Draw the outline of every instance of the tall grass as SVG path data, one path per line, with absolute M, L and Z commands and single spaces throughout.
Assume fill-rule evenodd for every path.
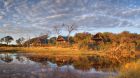
M 136 62 L 134 62 L 128 63 L 122 67 L 122 69 L 120 71 L 120 75 L 116 78 L 140 78 L 140 60 Z

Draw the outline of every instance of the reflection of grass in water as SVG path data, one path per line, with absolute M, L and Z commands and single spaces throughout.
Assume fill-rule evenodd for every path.
M 41 63 L 46 62 L 44 61 L 49 61 L 53 63 L 58 65 L 60 67 L 66 65 L 73 65 L 74 67 L 75 68 L 81 70 L 85 70 L 83 71 L 88 70 L 90 70 L 88 69 L 94 68 L 98 70 L 100 70 L 104 69 L 104 71 L 108 71 L 109 68 L 109 71 L 115 71 L 117 67 L 115 66 L 112 65 L 114 64 L 104 62 L 107 60 L 101 59 L 99 58 L 101 57 L 96 58 L 98 57 L 88 56 L 84 56 L 78 57 L 75 61 L 75 58 L 63 57 L 52 57 L 42 56 L 34 55 L 32 56 L 28 56 L 29 59 L 36 62 Z M 97 60 L 98 58 L 98 62 Z
M 92 68 L 92 64 L 88 59 L 87 57 L 81 57 L 80 56 L 79 61 L 74 61 L 74 63 L 73 64 L 76 69 L 87 70 L 91 69 Z
M 109 71 L 113 70 L 111 71 L 115 71 L 115 70 L 119 65 L 119 63 L 116 63 L 115 60 L 110 59 L 106 57 L 101 57 L 97 55 L 87 56 L 79 56 L 75 57 L 75 55 L 71 56 L 72 55 L 68 56 L 58 56 L 60 55 L 56 56 L 50 56 L 52 55 L 46 56 L 41 54 L 41 55 L 37 53 L 37 54 L 30 56 L 31 60 L 37 61 L 41 61 L 40 62 L 45 60 L 49 60 L 50 62 L 55 63 L 59 66 L 61 66 L 69 64 L 69 65 L 73 64 L 75 68 L 83 70 L 89 70 L 89 69 L 94 67 L 95 68 L 98 70 L 100 69 L 104 69 L 107 68 L 107 69 L 111 67 L 112 69 Z
M 128 63 L 122 67 L 121 72 L 120 70 L 120 74 L 118 78 L 140 78 L 140 59 L 138 62 L 134 62 Z
M 92 68 L 96 68 L 94 69 L 101 71 L 99 70 L 103 71 L 116 72 L 118 70 L 119 66 L 114 64 L 115 63 L 113 63 L 108 59 L 103 57 L 93 56 L 89 56 L 85 57 L 87 56 L 83 56 L 78 59 L 78 60 L 73 62 L 73 66 L 77 69 L 83 70 L 86 71 L 91 69 Z

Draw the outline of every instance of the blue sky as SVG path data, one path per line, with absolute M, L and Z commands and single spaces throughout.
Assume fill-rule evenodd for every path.
M 41 33 L 45 33 L 49 30 L 50 31 L 52 31 L 52 26 L 57 25 L 59 25 L 63 23 L 76 23 L 79 27 L 77 31 L 75 32 L 89 32 L 93 33 L 100 32 L 113 32 L 117 33 L 123 31 L 128 31 L 138 33 L 140 33 L 140 0 L 0 0 L 0 37 L 2 37 L 6 35 L 11 35 L 15 37 L 16 38 L 23 36 L 29 36 L 27 35 L 33 36 L 31 37 L 37 36 Z M 65 35 L 66 31 L 61 34 Z

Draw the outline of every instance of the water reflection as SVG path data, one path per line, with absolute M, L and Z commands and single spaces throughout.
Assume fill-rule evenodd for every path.
M 0 78 L 11 78 L 11 76 L 12 74 L 12 78 L 14 77 L 16 78 L 20 77 L 21 78 L 100 78 L 107 77 L 112 75 L 115 76 L 116 74 L 116 73 L 108 71 L 103 72 L 102 70 L 98 71 L 96 70 L 98 69 L 93 68 L 93 62 L 89 61 L 89 58 L 85 57 L 79 58 L 79 61 L 74 61 L 73 59 L 65 60 L 57 60 L 54 58 L 50 58 L 43 56 L 42 57 L 38 56 L 33 56 L 29 54 L 19 53 L 12 54 L 8 53 L 4 53 L 0 54 Z
M 0 55 L 0 60 L 4 61 L 5 63 L 9 63 L 13 61 L 13 59 L 11 55 L 12 54 L 6 53 Z
M 85 71 L 90 70 L 92 67 L 92 62 L 91 62 L 87 59 L 89 58 L 83 57 L 78 60 L 81 60 L 77 62 L 76 60 L 73 64 L 73 66 L 76 68 L 74 69 L 79 69 Z

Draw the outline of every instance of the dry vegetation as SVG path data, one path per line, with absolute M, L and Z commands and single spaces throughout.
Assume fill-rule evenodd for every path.
M 140 78 L 140 60 L 139 60 L 136 62 L 127 63 L 126 65 L 122 66 L 121 71 L 120 69 L 120 74 L 118 78 Z

